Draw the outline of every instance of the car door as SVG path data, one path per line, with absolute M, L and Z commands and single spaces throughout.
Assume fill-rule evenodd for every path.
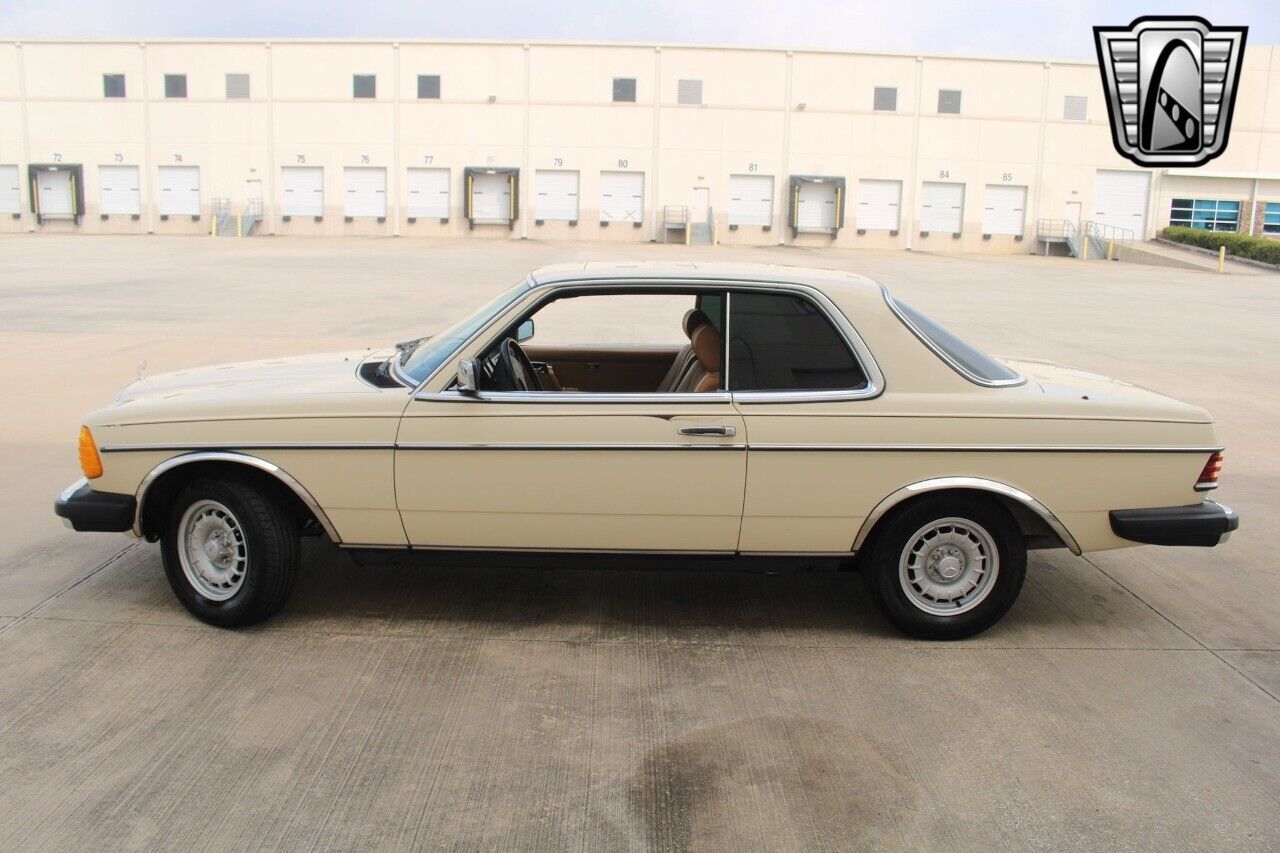
M 727 392 L 682 393 L 484 392 L 474 396 L 446 389 L 456 372 L 456 360 L 429 389 L 420 391 L 405 410 L 398 434 L 395 465 L 397 499 L 408 540 L 413 546 L 476 549 L 509 549 L 731 552 L 737 547 L 746 474 L 745 427 Z M 483 350 L 488 343 L 475 343 L 458 354 L 458 360 Z

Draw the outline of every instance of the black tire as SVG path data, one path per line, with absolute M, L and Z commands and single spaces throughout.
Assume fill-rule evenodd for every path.
M 206 623 L 227 628 L 245 626 L 261 621 L 276 613 L 288 599 L 296 577 L 300 553 L 299 526 L 295 517 L 266 492 L 245 480 L 196 479 L 182 488 L 169 509 L 161 541 L 162 560 L 168 581 L 178 599 L 189 612 Z M 226 600 L 214 600 L 204 594 L 186 575 L 179 552 L 179 527 L 188 508 L 202 501 L 215 501 L 230 512 L 244 539 L 245 555 L 242 580 L 237 590 Z
M 862 566 L 865 581 L 874 600 L 885 617 L 903 632 L 920 639 L 953 640 L 973 636 L 992 626 L 1006 614 L 1017 598 L 1024 582 L 1027 556 L 1025 543 L 1016 522 L 1006 509 L 988 498 L 940 494 L 924 497 L 885 518 L 872 534 Z M 970 609 L 950 615 L 929 613 L 909 597 L 900 578 L 900 560 L 918 531 L 932 523 L 951 518 L 961 519 L 986 531 L 998 553 L 998 568 L 983 597 Z

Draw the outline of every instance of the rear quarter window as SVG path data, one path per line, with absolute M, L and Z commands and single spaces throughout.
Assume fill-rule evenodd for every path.
M 969 381 L 986 386 L 1006 386 L 1022 384 L 1025 380 L 1015 371 L 998 360 L 977 349 L 913 307 L 894 298 L 886 292 L 885 299 L 895 314 L 911 332 L 944 361 Z
M 730 390 L 784 392 L 864 389 L 868 386 L 868 378 L 847 343 L 820 309 L 800 295 L 733 291 L 730 299 L 729 316 L 729 376 Z

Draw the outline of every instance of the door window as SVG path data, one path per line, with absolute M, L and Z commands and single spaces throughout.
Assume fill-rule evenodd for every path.
M 579 392 L 601 394 L 662 394 L 707 393 L 723 391 L 723 293 L 716 291 L 706 292 L 657 289 L 638 292 L 564 292 L 520 317 L 493 339 L 478 361 L 477 387 L 483 391 Z M 540 381 L 531 384 L 526 377 L 513 377 L 513 362 L 521 360 L 508 341 L 513 339 Z

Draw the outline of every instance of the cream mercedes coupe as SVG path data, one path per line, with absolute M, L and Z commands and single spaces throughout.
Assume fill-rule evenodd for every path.
M 1141 544 L 1214 546 L 1239 524 L 1235 512 L 1204 497 L 1217 484 L 1223 448 L 1206 411 L 1098 374 L 1032 361 L 1000 361 L 977 350 L 873 281 L 845 273 L 770 266 L 587 264 L 543 268 L 444 332 L 382 350 L 308 356 L 190 370 L 139 380 L 85 420 L 78 445 L 84 476 L 57 500 L 56 512 L 78 531 L 125 531 L 160 543 L 166 575 L 180 602 L 198 618 L 224 627 L 262 620 L 283 606 L 300 566 L 300 535 L 324 535 L 362 561 L 446 553 L 451 561 L 481 552 L 552 555 L 561 564 L 573 554 L 651 556 L 653 565 L 684 565 L 673 556 L 730 556 L 772 567 L 794 558 L 856 569 L 889 621 L 916 637 L 959 639 L 999 621 L 1020 593 L 1030 548 L 1066 548 L 1075 553 Z

